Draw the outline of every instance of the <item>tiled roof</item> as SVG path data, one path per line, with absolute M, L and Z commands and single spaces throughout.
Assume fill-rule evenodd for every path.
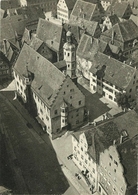
M 2 31 L 1 29 L 0 41 L 3 41 L 3 39 L 8 39 L 6 40 L 13 39 L 15 38 L 15 32 L 11 24 L 12 23 L 5 23 L 3 19 L 1 21 L 1 27 Z
M 131 14 L 130 18 L 138 27 L 138 16 L 132 15 Z
M 63 40 L 62 39 L 63 27 L 60 25 L 55 24 L 51 22 L 40 18 L 39 21 L 36 34 L 37 34 L 37 37 L 47 44 L 50 48 L 56 51 L 59 51 Z
M 137 136 L 132 138 L 132 139 L 125 142 L 117 147 L 117 149 L 121 157 L 120 159 L 121 163 L 126 171 L 125 170 L 124 175 L 126 179 L 128 186 L 126 195 L 135 194 L 136 194 L 137 174 L 137 148 L 138 138 L 138 134 Z
M 31 86 L 36 93 L 43 99 L 48 106 L 51 106 L 53 103 L 56 97 L 59 90 L 65 79 L 65 75 L 53 65 L 53 64 L 30 47 L 27 45 L 25 43 L 21 51 L 14 68 L 20 75 L 23 75 L 25 72 L 26 66 L 28 66 L 28 70 L 34 74 L 34 79 L 32 82 Z
M 17 34 L 22 35 L 23 35 L 26 23 L 26 21 L 23 16 L 24 15 L 14 15 L 9 17 L 3 18 L 1 19 L 1 23 L 4 23 L 6 26 L 6 24 L 10 26 L 11 25 L 13 30 L 17 32 Z M 7 30 L 3 29 L 4 32 Z
M 135 111 L 131 110 L 133 111 L 130 111 L 121 116 L 114 119 L 114 121 L 116 124 L 118 128 L 118 129 L 120 133 L 122 129 L 128 130 L 127 131 L 127 132 L 129 136 L 130 139 L 134 137 L 138 134 L 138 115 Z
M 107 46 L 107 43 L 103 41 L 93 38 L 91 36 L 84 34 L 83 34 L 80 40 L 77 50 L 76 54 L 81 57 L 86 58 L 84 59 L 92 61 L 95 55 L 98 51 L 104 52 Z
M 131 20 L 126 20 L 126 21 L 115 24 L 111 29 L 107 30 L 101 34 L 101 39 L 104 40 L 105 40 L 105 39 L 110 41 L 112 36 L 112 31 L 114 31 L 114 40 L 117 40 L 121 42 L 124 42 L 138 38 L 138 28 L 135 23 Z
M 29 47 L 32 47 L 36 52 L 38 50 L 41 45 L 42 45 L 43 41 L 38 38 L 34 36 L 33 36 L 29 45 L 31 46 Z
M 0 7 L 5 10 L 11 8 L 16 8 L 20 6 L 20 4 L 19 0 L 5 0 L 3 1 L 4 0 L 0 1 Z
M 135 111 L 131 111 L 129 112 L 124 114 L 107 122 L 107 123 L 100 124 L 99 126 L 93 127 L 90 130 L 90 126 L 85 128 L 82 128 L 80 129 L 81 131 L 73 133 L 73 135 L 79 142 L 79 136 L 83 133 L 85 134 L 87 142 L 89 146 L 88 152 L 93 158 L 94 154 L 94 150 L 96 153 L 96 158 L 97 164 L 99 161 L 99 157 L 100 153 L 107 149 L 112 145 L 113 145 L 113 141 L 116 140 L 116 144 L 119 145 L 118 148 L 120 148 L 124 145 L 122 144 L 120 145 L 120 137 L 122 133 L 122 130 L 126 130 L 128 134 L 128 138 L 131 139 L 135 137 L 138 133 L 137 134 L 138 124 L 138 115 Z M 125 163 L 123 163 L 126 159 L 122 159 L 122 161 L 123 165 L 126 164 L 127 167 L 129 165 Z M 128 142 L 124 142 L 124 144 L 126 143 Z M 131 162 L 130 164 L 130 168 L 131 166 Z M 136 123 L 134 122 L 137 121 Z M 94 147 L 93 149 L 91 148 Z
M 117 15 L 114 14 L 114 15 L 109 16 L 110 20 L 112 24 L 113 25 L 114 25 L 119 22 L 120 22 L 120 21 Z
M 65 22 L 64 27 L 64 28 L 67 32 L 69 27 L 71 28 L 69 29 L 72 34 L 72 35 L 77 42 L 78 43 L 80 38 L 80 34 L 78 25 L 74 24 L 66 24 Z M 74 42 L 74 44 L 75 44 L 75 43 Z
M 121 49 L 118 47 L 114 45 L 109 43 L 109 46 L 112 52 L 112 53 L 117 54 L 119 53 Z
M 95 10 L 97 5 L 96 4 L 92 4 L 92 3 L 80 0 L 77 0 L 76 4 L 75 4 L 72 12 L 70 18 L 72 20 L 80 18 L 83 18 L 83 16 L 85 20 L 91 21 L 93 16 L 93 14 Z
M 30 44 L 31 39 L 30 34 L 31 33 L 30 30 L 29 31 L 26 27 L 25 29 L 22 37 L 22 43 L 24 43 L 24 42 L 28 44 Z
M 109 57 L 106 55 L 102 53 L 98 52 L 95 56 L 93 60 L 93 64 L 90 69 L 90 72 L 94 74 L 96 74 L 98 70 L 101 70 L 104 64 L 106 67 L 104 74 L 105 72 L 105 74 L 103 78 L 105 80 L 122 89 L 126 89 L 128 86 L 133 77 L 136 70 L 132 67 L 128 65 L 116 60 L 116 59 Z
M 66 66 L 66 61 L 65 60 L 61 60 L 63 61 L 55 62 L 54 64 L 59 70 L 66 69 L 67 65 Z
M 5 12 L 4 10 L 0 8 L 0 21 L 3 17 Z
M 116 3 L 110 5 L 107 9 L 107 13 L 110 12 L 114 12 L 114 15 L 115 13 L 118 17 L 122 18 L 124 15 L 124 14 L 126 11 L 129 5 L 129 3 L 127 2 L 120 2 L 122 3 L 118 2 L 114 2 Z
M 22 14 L 27 20 L 27 22 L 28 24 L 32 22 L 33 21 L 38 21 L 40 17 L 41 18 L 45 18 L 44 14 L 42 10 L 39 6 L 31 5 L 33 6 L 22 7 L 17 9 L 17 13 L 20 15 Z
M 132 9 L 132 11 L 133 15 L 134 15 L 138 16 L 138 9 Z
M 76 2 L 76 0 L 65 0 L 66 3 L 69 10 L 72 10 Z

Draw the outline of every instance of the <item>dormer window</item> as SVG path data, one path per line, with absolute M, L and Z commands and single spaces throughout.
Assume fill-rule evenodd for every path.
M 28 84 L 29 82 L 29 78 L 24 78 L 25 84 Z

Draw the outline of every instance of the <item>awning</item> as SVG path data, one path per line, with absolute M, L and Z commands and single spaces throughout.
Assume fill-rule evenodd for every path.
M 36 119 L 38 122 L 42 127 L 46 127 L 45 123 L 38 117 L 40 116 L 37 116 Z

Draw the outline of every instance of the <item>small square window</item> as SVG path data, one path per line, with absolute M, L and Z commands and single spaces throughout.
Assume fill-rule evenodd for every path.
M 81 105 L 81 101 L 79 101 L 78 104 Z
M 56 115 L 58 113 L 56 109 L 55 112 Z

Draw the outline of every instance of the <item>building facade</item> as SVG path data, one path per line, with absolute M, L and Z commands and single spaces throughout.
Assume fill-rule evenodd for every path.
M 125 93 L 129 99 L 129 100 L 133 100 L 137 97 L 135 97 L 136 92 L 136 88 L 138 84 L 138 73 L 137 69 L 130 66 L 126 64 L 124 64 L 116 60 L 101 53 L 99 53 L 95 59 L 95 66 L 94 63 L 91 67 L 90 72 L 90 86 L 91 90 L 97 92 L 113 102 L 116 103 L 116 95 L 119 93 Z M 113 70 L 115 67 L 116 72 Z M 129 80 L 127 76 L 127 75 L 129 75 Z M 102 64 L 101 66 L 99 65 Z
M 127 184 L 124 177 L 124 169 L 120 161 L 120 157 L 116 148 L 116 145 L 112 145 L 102 153 L 100 154 L 100 158 L 98 172 L 98 191 L 100 195 L 110 195 L 108 194 L 117 195 L 125 195 L 126 193 Z
M 83 123 L 84 118 L 85 102 L 85 97 L 82 93 L 77 87 L 68 75 L 65 75 L 53 65 L 53 64 L 30 47 L 25 44 L 24 45 L 14 68 L 14 75 L 16 83 L 17 93 L 23 100 L 24 103 L 28 105 L 35 115 L 36 118 L 43 128 L 52 138 L 58 134 L 65 132 L 65 130 L 75 128 Z
M 136 146 L 138 122 L 135 123 L 134 121 L 138 121 L 138 117 L 137 113 L 133 110 L 122 115 L 114 118 L 99 125 L 86 127 L 81 128 L 79 132 L 74 132 L 72 135 L 73 161 L 80 171 L 79 173 L 82 179 L 84 178 L 87 184 L 89 189 L 91 190 L 92 194 L 96 191 L 97 194 L 102 195 L 119 195 L 136 194 L 137 186 L 137 176 L 136 169 L 137 163 Z
M 95 156 L 95 150 L 93 140 L 94 142 L 94 135 L 90 134 L 89 134 L 86 132 L 85 132 L 76 137 L 75 133 L 72 137 L 73 156 L 73 161 L 77 166 L 80 169 L 85 181 L 93 193 L 94 192 L 97 190 L 98 179 L 98 175 L 97 164 Z
M 63 22 L 63 23 L 67 23 L 69 20 L 71 12 L 75 4 L 76 0 L 59 0 L 57 4 L 57 18 Z

